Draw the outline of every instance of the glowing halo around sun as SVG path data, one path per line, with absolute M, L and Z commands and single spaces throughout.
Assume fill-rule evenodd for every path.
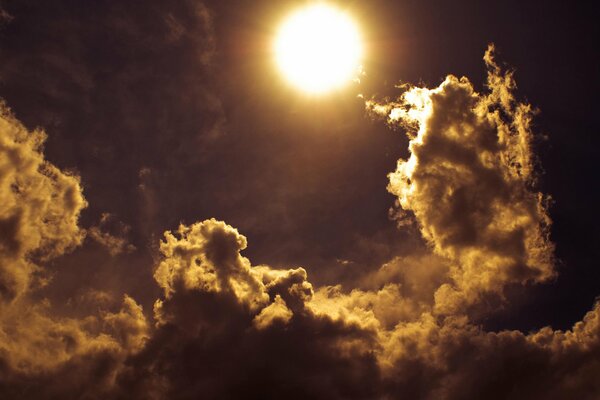
M 276 37 L 275 44 L 275 56 L 278 67 L 290 83 L 305 92 L 312 94 L 320 94 L 343 86 L 358 76 L 363 51 L 359 31 L 349 16 L 344 12 L 326 4 L 320 3 L 302 8 L 291 15 L 282 25 Z

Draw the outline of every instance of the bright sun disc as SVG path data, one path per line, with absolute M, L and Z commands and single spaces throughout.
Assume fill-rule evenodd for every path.
M 294 85 L 309 93 L 322 93 L 340 87 L 355 78 L 359 72 L 362 53 L 362 48 L 358 31 L 350 18 L 344 13 L 330 6 L 322 4 L 316 4 L 303 9 L 295 13 L 284 23 L 279 32 L 275 44 L 276 61 L 279 67 L 288 80 Z

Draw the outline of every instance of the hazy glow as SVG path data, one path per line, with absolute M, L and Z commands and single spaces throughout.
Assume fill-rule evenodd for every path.
M 277 64 L 286 77 L 292 84 L 309 93 L 322 93 L 341 86 L 356 77 L 359 71 L 362 48 L 358 30 L 352 21 L 345 13 L 330 6 L 320 4 L 307 7 L 293 14 L 281 27 L 276 39 L 275 48 Z

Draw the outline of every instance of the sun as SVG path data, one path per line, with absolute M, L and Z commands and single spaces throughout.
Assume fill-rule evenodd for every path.
M 312 5 L 295 12 L 283 23 L 276 37 L 275 44 L 275 56 L 278 67 L 290 83 L 303 91 L 313 94 L 319 94 L 339 88 L 358 76 L 363 51 L 359 32 L 352 20 L 346 13 L 329 5 L 320 3 Z

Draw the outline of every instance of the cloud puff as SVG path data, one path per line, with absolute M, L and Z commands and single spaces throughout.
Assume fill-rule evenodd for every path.
M 391 124 L 407 127 L 411 138 L 409 148 L 411 154 L 407 160 L 399 159 L 396 171 L 390 174 L 388 190 L 398 196 L 401 209 L 413 212 L 423 236 L 432 246 L 435 252 L 451 261 L 452 282 L 441 286 L 436 295 L 438 312 L 455 313 L 465 306 L 486 302 L 485 294 L 502 295 L 503 286 L 510 283 L 540 282 L 553 277 L 553 246 L 548 239 L 550 220 L 546 212 L 546 197 L 531 189 L 535 177 L 532 162 L 531 106 L 514 101 L 512 93 L 515 84 L 511 73 L 504 73 L 493 60 L 493 47 L 489 47 L 484 58 L 488 67 L 489 93 L 477 93 L 468 79 L 448 76 L 440 86 L 434 89 L 404 86 L 405 91 L 397 102 L 387 104 L 367 103 L 372 112 L 385 114 Z
M 41 131 L 28 132 L 12 115 L 4 104 L 0 104 L 0 295 L 3 300 L 12 300 L 27 290 L 36 269 L 33 260 L 46 260 L 65 253 L 81 243 L 84 234 L 77 224 L 80 212 L 86 205 L 76 176 L 64 173 L 44 159 L 41 149 L 46 135 Z
M 128 240 L 128 236 L 131 230 L 130 226 L 116 219 L 116 217 L 109 213 L 103 213 L 98 224 L 92 227 L 87 230 L 87 236 L 106 248 L 111 256 L 116 256 L 125 253 L 129 253 L 137 249 Z
M 11 398 L 46 396 L 34 388 L 59 372 L 85 362 L 84 370 L 88 370 L 89 374 L 73 374 L 69 380 L 47 386 L 48 393 L 54 393 L 52 387 L 76 385 L 79 377 L 83 380 L 98 378 L 90 368 L 109 359 L 114 364 L 142 346 L 148 330 L 146 320 L 139 305 L 132 299 L 126 296 L 121 310 L 115 313 L 107 311 L 100 315 L 79 319 L 52 316 L 52 304 L 48 300 L 34 301 L 30 294 L 49 282 L 42 266 L 46 262 L 70 251 L 82 242 L 85 233 L 78 225 L 79 214 L 86 205 L 78 179 L 75 175 L 63 172 L 43 158 L 42 150 L 45 134 L 41 130 L 30 132 L 13 117 L 5 105 L 0 104 L 0 297 L 0 393 Z M 114 374 L 114 368 L 108 368 L 107 379 Z
M 259 329 L 264 329 L 274 324 L 278 320 L 285 324 L 289 322 L 293 315 L 293 313 L 286 305 L 281 296 L 277 295 L 273 303 L 261 310 L 261 312 L 254 318 L 253 322 L 255 326 Z
M 276 270 L 264 265 L 254 266 L 239 253 L 246 247 L 246 238 L 235 229 L 220 221 L 211 219 L 188 226 L 181 225 L 176 232 L 166 232 L 160 247 L 162 257 L 155 271 L 155 279 L 163 289 L 163 296 L 155 304 L 156 329 L 145 348 L 126 363 L 132 368 L 123 369 L 117 380 L 116 393 L 126 393 L 129 398 L 181 398 L 202 396 L 208 398 L 265 397 L 313 398 L 325 396 L 329 398 L 362 398 L 376 389 L 374 385 L 364 385 L 378 375 L 372 348 L 375 344 L 373 331 L 365 329 L 354 321 L 330 317 L 325 313 L 314 311 L 309 305 L 313 297 L 313 290 L 304 269 Z
M 240 256 L 239 252 L 246 247 L 246 238 L 238 233 L 236 229 L 222 222 L 211 219 L 188 227 L 181 225 L 176 233 L 165 232 L 165 241 L 161 243 L 160 250 L 164 258 L 156 270 L 154 276 L 159 286 L 163 288 L 166 299 L 170 298 L 178 291 L 197 291 L 209 293 L 225 293 L 246 304 L 253 309 L 265 303 L 268 299 L 264 286 L 246 258 Z
M 49 398 L 104 398 L 112 392 L 118 372 L 125 367 L 124 360 L 144 346 L 148 333 L 148 325 L 140 307 L 130 297 L 125 297 L 122 307 L 117 313 L 107 312 L 102 314 L 81 319 L 61 318 L 52 315 L 52 307 L 46 302 L 39 304 L 22 301 L 3 311 L 1 316 L 2 328 L 0 332 L 0 395 L 4 398 L 34 399 Z

